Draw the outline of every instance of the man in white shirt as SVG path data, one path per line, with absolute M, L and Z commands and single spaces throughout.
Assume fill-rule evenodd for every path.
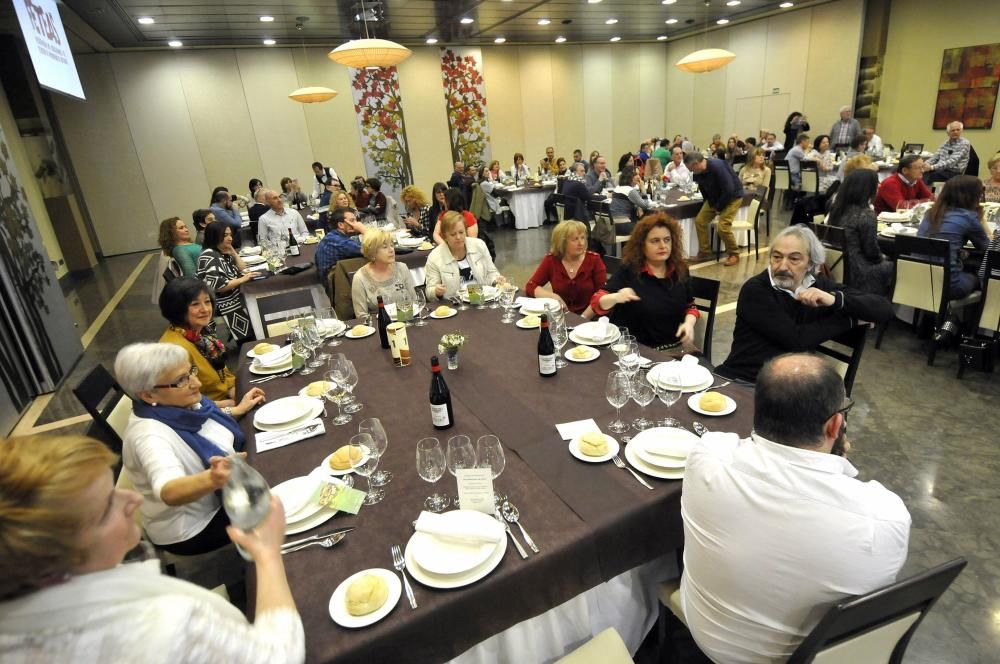
M 258 228 L 258 241 L 262 243 L 269 240 L 274 240 L 281 236 L 287 236 L 289 228 L 296 237 L 307 235 L 309 232 L 301 216 L 296 210 L 285 208 L 284 203 L 280 195 L 272 190 L 268 190 L 264 195 L 265 202 L 271 209 L 260 217 Z
M 832 366 L 816 355 L 786 354 L 767 362 L 758 375 L 755 394 L 754 432 L 742 441 L 735 434 L 709 433 L 697 443 L 688 457 L 681 505 L 685 532 L 684 569 L 681 587 L 684 616 L 698 647 L 715 662 L 748 664 L 784 662 L 830 607 L 847 596 L 865 593 L 893 582 L 906 559 L 911 518 L 901 499 L 876 481 L 858 481 L 856 468 L 847 460 L 846 420 L 853 403 L 845 397 L 844 383 Z
M 867 141 L 867 148 L 866 153 L 870 156 L 877 160 L 883 159 L 884 147 L 883 142 L 880 136 L 877 135 L 873 127 L 865 127 L 863 130 L 863 134 Z
M 776 134 L 772 133 L 767 133 L 765 140 L 760 146 L 770 158 L 773 152 L 785 150 L 785 146 L 776 139 Z

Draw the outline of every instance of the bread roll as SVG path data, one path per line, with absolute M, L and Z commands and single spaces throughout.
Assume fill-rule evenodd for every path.
M 606 437 L 602 434 L 598 432 L 588 432 L 581 436 L 578 446 L 582 454 L 586 456 L 597 457 L 608 454 L 608 445 Z
M 253 351 L 254 355 L 263 355 L 273 351 L 277 349 L 277 346 L 266 342 L 262 342 L 254 346 Z
M 535 327 L 541 324 L 540 317 L 536 315 L 527 315 L 522 320 L 522 325 L 526 327 Z
M 330 457 L 329 466 L 335 470 L 347 470 L 351 468 L 351 463 L 352 459 L 356 462 L 360 460 L 362 456 L 361 448 L 355 446 L 345 445 L 340 448 Z
M 434 312 L 435 315 L 440 317 L 447 316 L 451 313 L 451 308 L 445 305 L 441 305 L 436 308 Z
M 591 349 L 586 346 L 578 346 L 571 350 L 571 355 L 576 359 L 586 359 L 590 357 L 592 353 Z
M 726 408 L 726 399 L 721 393 L 710 391 L 702 394 L 699 400 L 699 407 L 706 412 L 720 412 Z
M 319 381 L 315 381 L 309 384 L 305 389 L 305 394 L 311 397 L 319 397 L 325 394 L 329 385 L 328 381 L 323 380 Z
M 351 330 L 350 334 L 353 336 L 361 336 L 367 333 L 368 329 L 367 325 L 358 325 L 354 326 Z
M 347 612 L 353 616 L 360 616 L 372 613 L 381 608 L 387 600 L 389 591 L 387 583 L 380 577 L 370 574 L 365 574 L 355 580 L 349 585 L 345 595 Z

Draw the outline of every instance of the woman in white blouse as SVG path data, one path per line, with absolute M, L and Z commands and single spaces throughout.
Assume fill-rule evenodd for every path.
M 511 170 L 511 175 L 515 181 L 515 186 L 523 183 L 530 177 L 530 172 L 525 162 L 523 154 L 515 152 L 513 164 Z
M 118 382 L 133 401 L 133 409 L 123 441 L 123 469 L 145 500 L 141 511 L 146 532 L 153 543 L 177 555 L 194 555 L 214 550 L 229 543 L 226 528 L 229 523 L 217 492 L 229 477 L 229 462 L 225 457 L 243 449 L 244 437 L 236 421 L 200 392 L 201 384 L 187 351 L 178 345 L 166 343 L 139 343 L 126 346 L 117 355 L 114 368 Z M 232 411 L 247 412 L 263 399 L 263 392 L 251 390 Z
M 808 158 L 817 162 L 817 167 L 819 174 L 819 192 L 825 192 L 838 179 L 835 160 L 835 156 L 830 149 L 830 137 L 824 134 L 815 138 L 813 148 L 807 155 Z
M 455 297 L 462 286 L 472 282 L 487 286 L 506 281 L 498 272 L 491 258 L 486 244 L 477 238 L 467 237 L 465 221 L 460 213 L 448 210 L 442 217 L 440 226 L 445 242 L 432 250 L 428 257 L 425 269 L 425 287 L 427 296 L 440 299 Z
M 216 661 L 249 663 L 302 662 L 305 657 L 303 626 L 287 584 L 280 548 L 284 538 L 284 511 L 279 498 L 273 497 L 268 518 L 253 532 L 230 528 L 230 537 L 254 557 L 257 583 L 255 622 L 250 624 L 240 610 L 216 594 L 184 581 L 161 575 L 158 560 L 122 564 L 127 553 L 138 545 L 141 532 L 134 516 L 143 499 L 138 493 L 115 488 L 111 468 L 118 459 L 101 442 L 80 436 L 37 436 L 0 440 L 0 555 L 0 657 L 7 664 L 34 662 L 114 662 L 139 661 L 159 664 Z

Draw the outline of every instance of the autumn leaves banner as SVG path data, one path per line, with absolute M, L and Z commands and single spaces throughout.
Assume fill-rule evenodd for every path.
M 400 93 L 397 67 L 373 69 L 350 69 L 352 93 L 368 178 L 377 176 L 383 183 L 383 193 L 397 192 L 414 181 L 412 162 L 407 139 L 403 100 Z M 440 52 L 442 78 L 448 121 L 452 161 L 462 161 L 467 165 L 480 166 L 487 162 L 490 156 L 485 87 L 482 72 L 482 57 L 480 48 L 441 48 Z

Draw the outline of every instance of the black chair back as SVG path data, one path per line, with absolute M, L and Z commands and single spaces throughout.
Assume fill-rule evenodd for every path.
M 970 145 L 970 151 L 969 160 L 964 174 L 979 177 L 980 164 L 980 160 L 973 146 Z
M 695 300 L 695 305 L 703 315 L 696 325 L 696 336 L 698 331 L 703 330 L 701 349 L 707 361 L 712 362 L 711 352 L 716 308 L 719 296 L 720 282 L 717 280 L 694 276 L 690 277 L 692 293 Z
M 924 617 L 967 564 L 965 558 L 958 558 L 917 575 L 863 595 L 845 599 L 832 607 L 788 659 L 788 664 L 809 664 L 821 656 L 824 651 L 853 640 L 860 640 L 883 628 L 902 627 L 910 623 L 896 641 L 891 653 L 868 653 L 868 657 L 857 661 L 882 661 L 891 664 L 900 664 L 909 642 Z
M 840 283 L 850 285 L 850 272 L 848 264 L 848 256 L 846 250 L 846 243 L 845 230 L 841 227 L 828 224 L 809 224 L 810 227 L 827 250 L 827 257 L 826 266 L 832 279 Z
M 605 265 L 607 274 L 609 279 L 621 269 L 622 263 L 622 258 L 607 254 L 603 254 L 601 257 Z
M 843 375 L 845 389 L 847 396 L 851 395 L 854 383 L 861 360 L 869 329 L 869 325 L 860 325 L 841 335 L 818 346 L 817 352 L 847 365 Z M 839 348 L 844 346 L 846 350 Z
M 906 143 L 904 140 L 903 147 L 901 151 L 902 155 L 915 154 L 921 154 L 925 145 L 921 143 Z
M 79 385 L 71 390 L 104 435 L 100 436 L 116 454 L 121 455 L 122 451 L 122 438 L 109 423 L 108 419 L 119 403 L 126 396 L 124 391 L 111 374 L 102 364 L 97 364 L 84 378 Z
M 256 301 L 257 305 L 260 328 L 263 332 L 265 337 L 269 336 L 268 327 L 292 317 L 302 316 L 311 314 L 313 308 L 324 305 L 315 303 L 312 289 L 300 289 L 271 295 L 258 297 Z
M 575 180 L 568 180 L 563 184 L 562 194 L 566 199 L 566 206 L 564 216 L 565 219 L 572 219 L 586 222 L 590 221 L 592 217 L 588 216 L 588 209 L 585 203 L 589 197 L 589 193 L 586 187 L 582 182 Z

